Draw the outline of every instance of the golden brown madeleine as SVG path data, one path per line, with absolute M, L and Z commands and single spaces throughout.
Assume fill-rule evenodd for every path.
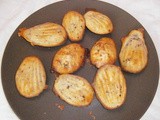
M 85 21 L 82 15 L 79 13 L 75 11 L 70 11 L 66 13 L 63 19 L 62 25 L 63 25 L 67 32 L 68 36 L 71 41 L 80 41 L 83 37 L 85 29 Z
M 23 37 L 24 38 L 29 42 L 30 42 L 30 44 L 34 46 L 34 45 L 46 47 L 52 47 L 61 45 L 65 42 L 67 38 L 67 34 L 64 28 L 60 25 L 55 23 L 48 22 L 43 24 L 37 25 L 35 26 L 27 29 L 25 28 L 20 29 L 20 33 L 19 31 L 18 35 Z
M 114 109 L 120 107 L 124 102 L 125 101 L 127 88 L 126 87 L 126 81 L 122 72 L 121 71 L 120 67 L 113 65 L 106 64 L 99 69 L 98 70 L 95 77 L 94 81 L 93 86 L 95 90 L 96 95 L 101 104 L 107 109 Z
M 107 64 L 114 64 L 115 62 L 117 57 L 116 46 L 114 42 L 111 38 L 103 37 L 94 44 L 90 52 L 90 57 L 91 63 L 97 67 L 98 68 L 99 68 L 104 65 Z
M 119 55 L 121 66 L 123 69 L 124 70 L 131 73 L 136 73 L 140 72 L 146 67 L 148 59 L 148 52 L 147 48 L 145 44 L 143 29 L 140 29 L 136 30 L 132 30 L 129 34 L 129 35 L 122 39 L 122 45 L 121 50 Z
M 31 56 L 24 58 L 24 59 L 18 69 L 15 76 L 15 80 L 17 89 L 22 96 L 29 98 L 37 96 L 46 88 L 46 75 L 44 67 L 42 63 L 39 58 L 38 58 L 35 56 Z
M 94 92 L 91 86 L 87 80 L 81 77 L 74 75 L 68 74 L 64 74 L 62 75 L 61 75 L 56 79 L 54 84 L 53 91 L 63 100 L 69 104 L 75 106 L 86 106 L 90 104 L 93 98 Z
M 84 16 L 86 23 L 86 27 L 91 31 L 94 33 L 99 34 L 107 34 L 112 32 L 113 30 L 113 26 L 112 22 L 109 17 L 99 12 L 93 11 L 90 11 L 86 12 Z
M 83 65 L 85 56 L 85 49 L 79 44 L 74 43 L 67 45 L 63 47 L 58 51 L 57 52 L 55 55 L 53 59 L 52 65 L 52 69 L 57 72 L 61 74 L 68 73 L 72 73 L 76 71 Z

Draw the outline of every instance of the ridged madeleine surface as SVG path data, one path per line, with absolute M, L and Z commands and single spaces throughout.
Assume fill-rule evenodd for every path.
M 102 105 L 107 109 L 114 109 L 119 107 L 124 103 L 126 96 L 126 89 L 127 91 L 126 85 L 126 81 L 124 77 L 123 73 L 122 73 L 120 68 L 114 65 L 106 65 L 98 69 L 98 70 L 95 77 L 93 85 L 94 89 L 95 89 L 96 95 Z
M 98 68 L 99 68 L 104 65 L 107 64 L 112 64 L 116 61 L 117 55 L 116 50 L 116 46 L 114 42 L 111 38 L 103 37 L 94 44 L 90 52 L 90 59 L 93 65 L 94 65 Z
M 93 11 L 90 11 L 86 12 L 84 16 L 86 23 L 86 27 L 91 31 L 94 33 L 99 34 L 107 34 L 112 32 L 113 30 L 113 26 L 112 22 L 109 17 L 99 12 Z
M 66 13 L 63 19 L 62 25 L 63 25 L 66 30 L 67 33 L 70 40 L 73 41 L 80 41 L 83 37 L 85 29 L 85 21 L 82 15 L 79 13 L 75 11 L 70 11 Z
M 48 22 L 43 24 L 37 25 L 35 26 L 27 29 L 25 28 L 20 29 L 19 36 L 22 36 L 26 40 L 32 44 L 30 45 L 35 45 L 39 46 L 48 47 L 58 46 L 62 44 L 66 41 L 67 37 L 67 34 L 64 28 L 60 25 L 55 23 Z
M 53 60 L 52 65 L 52 69 L 57 72 L 61 74 L 68 73 L 72 73 L 78 70 L 83 64 L 85 56 L 85 49 L 79 44 L 74 43 L 67 45 L 63 47 L 58 51 L 57 52 L 54 57 Z
M 123 38 L 122 41 L 122 46 L 119 57 L 120 59 L 121 67 L 124 68 L 122 69 L 131 73 L 136 73 L 140 72 L 146 67 L 148 59 L 148 52 L 147 47 L 146 47 L 143 33 L 143 29 L 138 29 L 140 30 L 132 30 L 127 37 Z
M 86 79 L 83 78 L 75 75 L 65 74 L 61 75 L 55 80 L 53 91 L 63 100 L 69 104 L 75 106 L 86 106 L 90 104 L 93 98 L 94 91 L 93 90 L 91 86 Z
M 34 56 L 30 56 L 28 57 L 27 57 L 23 60 L 18 69 L 16 73 L 15 78 L 16 86 L 20 94 L 25 97 L 29 98 L 37 96 L 45 89 L 46 85 L 46 75 L 45 70 L 42 63 L 39 58 L 38 58 Z

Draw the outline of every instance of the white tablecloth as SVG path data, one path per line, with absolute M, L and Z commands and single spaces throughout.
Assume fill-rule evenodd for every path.
M 2 62 L 2 58 L 5 47 L 9 39 L 14 31 L 20 23 L 24 20 L 30 15 L 39 9 L 49 4 L 59 1 L 60 0 L 0 0 L 0 63 Z M 154 43 L 158 53 L 159 58 L 160 56 L 160 0 L 102 0 L 115 5 L 123 9 L 129 13 L 137 19 L 145 28 L 149 33 Z M 3 120 L 18 120 L 18 118 L 14 113 L 8 103 L 5 97 L 1 81 L 0 82 L 0 119 Z M 160 85 L 159 85 L 155 96 L 153 101 L 151 105 L 147 111 L 141 119 L 144 120 L 160 120 Z

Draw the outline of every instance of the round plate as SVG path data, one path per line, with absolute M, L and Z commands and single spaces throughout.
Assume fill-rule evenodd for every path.
M 105 35 L 97 35 L 93 33 L 86 29 L 85 34 L 83 40 L 79 44 L 86 48 L 90 49 L 97 40 L 104 36 L 111 37 L 115 41 L 117 48 L 117 52 L 119 53 L 121 46 L 121 38 L 127 35 L 132 29 L 144 28 L 137 20 L 127 13 L 119 8 L 110 4 L 98 1 L 88 0 L 68 0 L 52 4 L 39 10 L 26 19 L 15 31 L 9 41 L 5 50 L 2 63 L 2 82 L 5 94 L 9 103 L 13 110 L 21 120 L 87 120 L 92 120 L 93 116 L 88 114 L 92 111 L 97 120 L 123 120 L 140 119 L 145 112 L 148 108 L 152 101 L 156 91 L 158 83 L 159 77 L 159 66 L 157 54 L 155 48 L 151 39 L 146 30 L 144 31 L 145 39 L 149 54 L 147 67 L 139 74 L 132 74 L 123 72 L 125 76 L 127 84 L 127 95 L 125 103 L 120 108 L 113 110 L 108 110 L 104 109 L 95 96 L 90 106 L 84 107 L 75 107 L 70 105 L 63 101 L 55 95 L 52 91 L 53 84 L 55 79 L 55 74 L 50 72 L 51 64 L 55 52 L 65 45 L 72 43 L 68 40 L 64 45 L 57 47 L 47 48 L 32 46 L 26 41 L 22 38 L 18 36 L 18 32 L 19 28 L 26 27 L 28 28 L 42 23 L 49 22 L 53 22 L 61 24 L 63 17 L 66 12 L 70 10 L 74 10 L 84 14 L 87 9 L 93 9 L 103 13 L 110 17 L 112 21 L 114 26 L 114 30 L 111 34 Z M 28 99 L 20 95 L 17 90 L 15 84 L 15 74 L 20 64 L 25 57 L 30 55 L 35 55 L 39 57 L 42 61 L 45 67 L 47 75 L 47 79 L 48 89 L 44 91 L 39 96 L 34 98 Z M 74 74 L 81 76 L 85 78 L 91 83 L 93 82 L 93 79 L 97 70 L 95 67 L 88 62 L 86 62 L 84 66 Z M 64 110 L 60 110 L 57 106 L 57 104 L 64 106 Z M 119 65 L 119 61 L 117 59 L 116 65 L 120 66 Z

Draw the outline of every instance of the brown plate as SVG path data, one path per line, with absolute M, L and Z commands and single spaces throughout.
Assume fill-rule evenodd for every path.
M 55 22 L 61 24 L 63 16 L 67 11 L 71 10 L 75 10 L 83 14 L 84 14 L 86 9 L 95 9 L 109 16 L 113 22 L 114 27 L 114 31 L 110 34 L 106 35 L 97 35 L 93 33 L 86 29 L 85 34 L 83 40 L 79 43 L 86 48 L 90 49 L 93 44 L 100 38 L 104 36 L 110 37 L 114 39 L 117 46 L 118 53 L 119 53 L 121 45 L 120 39 L 125 36 L 133 29 L 137 29 L 143 27 L 137 20 L 127 13 L 121 9 L 117 7 L 110 4 L 98 1 L 92 0 L 69 0 L 61 2 L 55 3 L 41 9 L 30 16 L 17 28 L 11 37 L 8 43 L 4 53 L 2 64 L 2 82 L 5 94 L 8 101 L 13 110 L 18 117 L 23 120 L 91 120 L 93 119 L 89 114 L 91 110 L 94 116 L 95 114 L 96 120 L 127 120 L 140 119 L 145 112 L 148 108 L 152 101 L 156 91 L 158 83 L 159 77 L 159 66 L 157 54 L 153 43 L 151 39 L 146 30 L 145 31 L 145 39 L 149 52 L 148 64 L 145 70 L 138 74 L 131 74 L 124 72 L 125 77 L 127 82 L 127 97 L 125 102 L 123 106 L 117 109 L 113 110 L 105 110 L 95 97 L 91 104 L 87 107 L 74 107 L 66 103 L 53 94 L 52 88 L 55 78 L 54 74 L 50 72 L 52 58 L 57 50 L 59 50 L 62 46 L 59 47 L 47 48 L 32 46 L 22 38 L 17 35 L 19 28 L 26 27 L 30 27 L 42 23 L 50 21 Z M 24 58 L 30 55 L 36 55 L 41 59 L 44 64 L 47 74 L 47 79 L 48 89 L 43 92 L 40 96 L 34 98 L 28 99 L 21 96 L 18 92 L 15 85 L 15 81 L 14 77 L 17 69 Z M 86 62 L 83 68 L 74 73 L 87 79 L 92 84 L 95 73 L 97 69 L 93 66 Z M 64 110 L 62 111 L 56 107 L 56 103 L 64 106 Z M 63 46 L 70 43 L 69 39 Z M 118 59 L 115 65 L 119 65 Z

